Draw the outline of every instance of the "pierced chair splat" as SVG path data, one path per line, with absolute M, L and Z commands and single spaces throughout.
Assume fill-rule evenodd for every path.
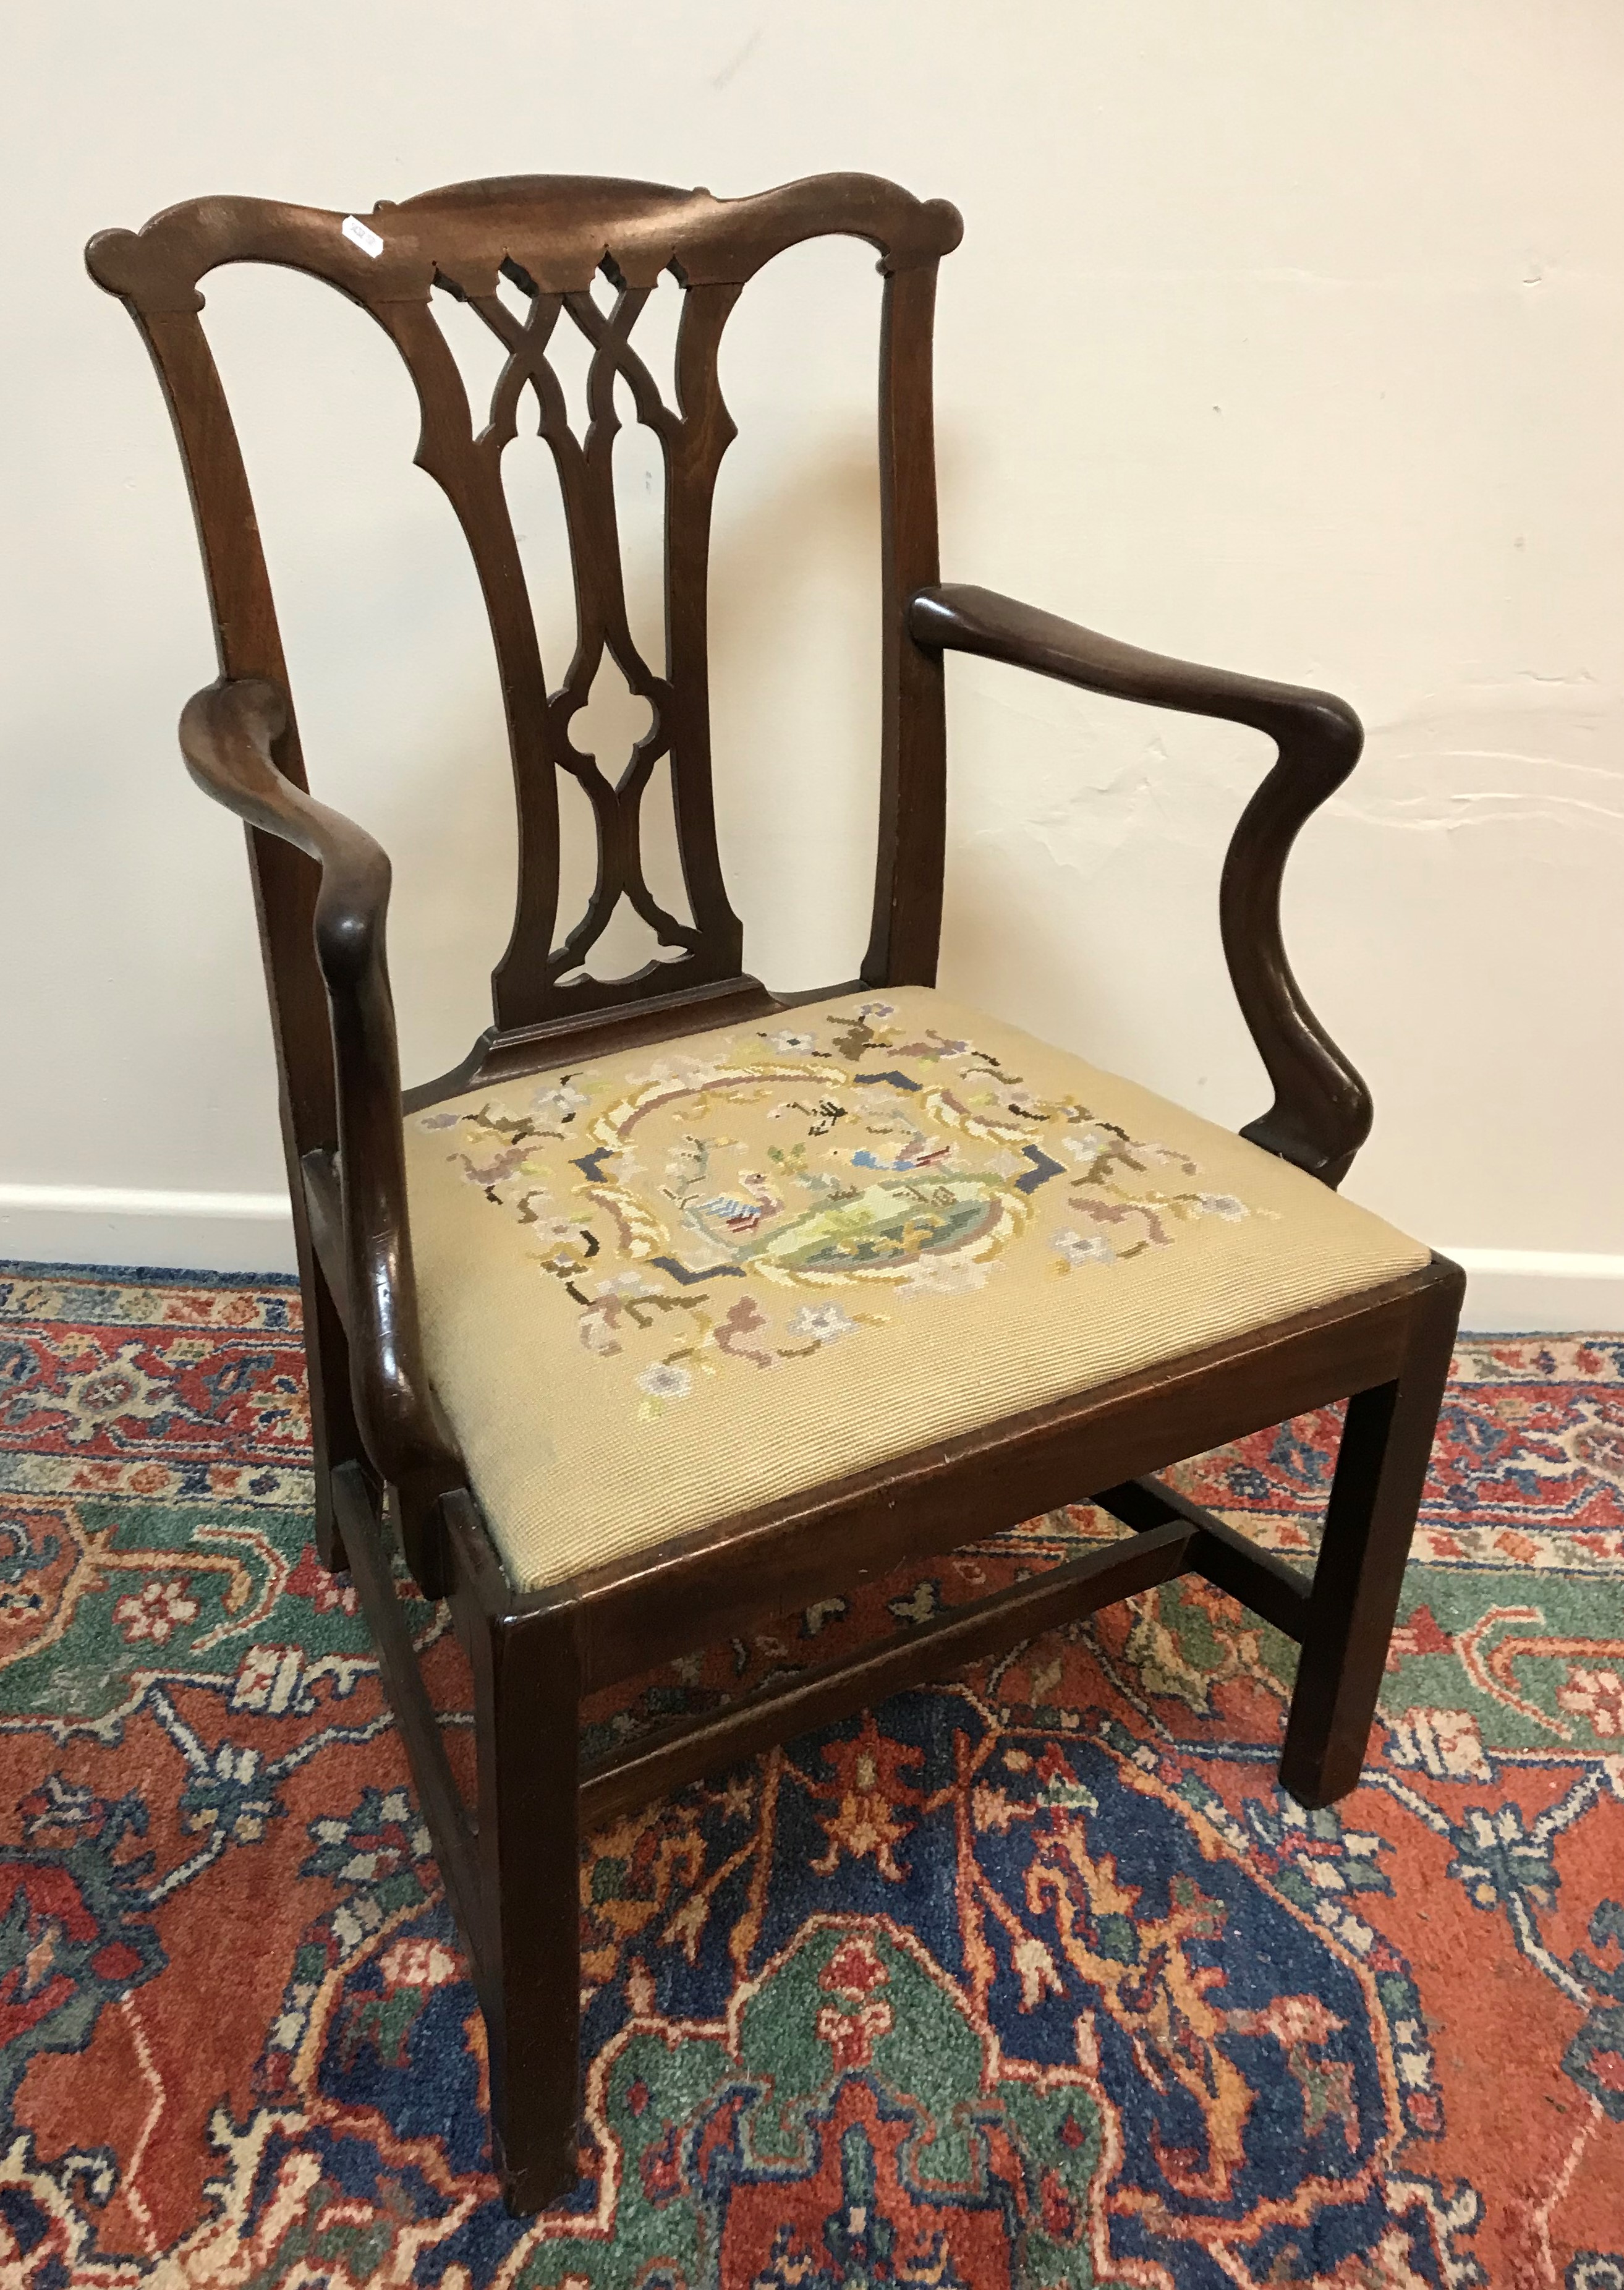
M 1280 937 L 1281 876 L 1295 834 L 1357 760 L 1357 719 L 1333 697 L 1155 657 L 979 589 L 940 584 L 932 414 L 932 329 L 937 265 L 961 236 L 956 211 L 866 175 L 827 175 L 746 199 L 589 177 L 492 178 L 352 216 L 253 199 L 204 198 L 92 241 L 90 269 L 141 326 L 169 401 L 196 513 L 221 669 L 180 719 L 188 768 L 246 824 L 271 1008 L 309 1355 L 318 1549 L 357 1582 L 490 2033 L 493 2160 L 513 2210 L 530 2213 L 572 2185 L 577 2166 L 580 1833 L 652 1798 L 1183 1572 L 1204 1574 L 1300 1643 L 1281 1778 L 1310 1807 L 1358 1780 L 1460 1309 L 1460 1272 L 1336 1192 L 1371 1124 L 1365 1086 L 1306 1005 Z M 385 949 L 389 863 L 373 838 L 308 793 L 271 592 L 241 454 L 200 318 L 205 275 L 244 260 L 300 269 L 364 308 L 400 351 L 420 401 L 418 461 L 446 494 L 473 557 L 495 643 L 520 822 L 516 909 L 486 1029 L 455 1071 L 403 1093 Z M 713 494 L 733 428 L 716 375 L 726 319 L 755 272 L 788 245 L 828 233 L 868 240 L 884 273 L 879 381 L 884 701 L 873 927 L 859 979 L 779 997 L 751 977 L 719 861 L 709 754 L 706 586 Z M 1119 698 L 1255 725 L 1278 752 L 1232 837 L 1220 895 L 1225 957 L 1275 1100 L 1238 1137 L 935 992 L 946 823 L 944 654 L 971 651 Z M 1130 1531 L 1040 1576 L 583 1762 L 582 1696 L 885 1570 L 1088 1499 Z M 1151 1475 L 1185 1455 L 1344 1398 L 1347 1420 L 1316 1569 L 1300 1573 Z M 556 468 L 576 595 L 574 656 L 549 692 L 502 472 L 526 405 Z M 665 654 L 657 672 L 631 634 L 612 480 L 619 389 L 658 442 L 665 470 Z M 449 1600 L 475 1676 L 477 1804 L 462 1800 L 391 1583 L 390 1513 L 420 1589 Z M 605 658 L 651 718 L 617 776 L 575 736 Z M 561 932 L 559 773 L 585 793 L 596 834 L 597 874 L 581 918 Z M 687 920 L 652 892 L 644 863 L 644 798 L 667 764 Z M 468 305 L 502 356 L 486 418 L 477 420 L 438 313 Z M 671 405 L 634 343 L 653 292 L 681 294 Z M 624 905 L 653 934 L 655 954 L 628 977 L 596 978 L 588 959 Z M 572 330 L 589 353 L 579 436 L 558 361 Z

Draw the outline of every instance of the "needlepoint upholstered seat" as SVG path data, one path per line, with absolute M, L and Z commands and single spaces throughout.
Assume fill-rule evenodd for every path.
M 1422 1269 L 1428 1252 L 1289 1164 L 1147 1092 L 919 987 L 839 997 L 772 1018 L 477 1090 L 408 1117 L 407 1172 L 425 1357 L 494 1541 L 516 1584 L 532 1589 L 1028 1408 Z
M 1281 877 L 1296 832 L 1356 762 L 1357 719 L 1329 694 L 1158 658 L 980 589 L 939 583 L 932 415 L 932 327 L 937 266 L 961 235 L 956 211 L 870 176 L 829 175 L 741 200 L 640 182 L 546 176 L 472 181 L 356 215 L 248 198 L 204 197 L 92 242 L 92 274 L 138 321 L 167 395 L 193 494 L 222 671 L 183 711 L 180 745 L 195 779 L 246 823 L 273 1021 L 309 1362 L 316 1547 L 358 1586 L 489 2030 L 492 2164 L 516 2211 L 532 2211 L 577 2178 L 580 1830 L 1119 1598 L 1194 1569 L 1300 1642 L 1280 1774 L 1304 1804 L 1324 1806 L 1358 1780 L 1447 1368 L 1461 1276 L 1335 1192 L 1371 1125 L 1364 1084 L 1308 1008 L 1281 942 Z M 369 834 L 309 792 L 248 477 L 203 326 L 201 281 L 229 262 L 279 263 L 338 291 L 385 333 L 405 364 L 421 415 L 416 461 L 443 492 L 474 559 L 505 708 L 520 832 L 514 930 L 492 981 L 493 1021 L 456 1071 L 403 1093 L 385 948 L 389 862 Z M 719 861 L 709 757 L 707 580 L 712 495 L 734 427 L 717 374 L 728 316 L 756 272 L 789 245 L 828 233 L 868 241 L 884 274 L 879 368 L 883 702 L 872 934 L 854 973 L 814 995 L 775 995 L 751 975 Z M 1274 1099 L 1238 1138 L 934 993 L 948 815 L 944 655 L 975 652 L 1102 693 L 1254 726 L 1276 753 L 1232 835 L 1219 894 L 1225 959 Z M 884 1573 L 1084 1500 L 1122 1522 L 1122 1537 L 850 1654 L 583 1757 L 581 1698 Z M 1345 1398 L 1345 1428 L 1314 1569 L 1288 1565 L 1149 1473 L 1231 1438 Z M 547 444 L 557 478 L 576 593 L 573 653 L 544 665 L 503 474 L 521 420 Z M 664 645 L 639 649 L 629 627 L 615 500 L 617 400 L 655 436 L 664 461 Z M 477 1802 L 458 1789 L 396 1593 L 396 1557 L 452 1614 L 472 1669 Z M 607 654 L 652 719 L 629 757 L 588 753 L 581 714 Z M 567 778 L 591 807 L 598 868 L 585 914 L 561 915 L 560 782 Z M 669 785 L 686 915 L 654 898 L 644 867 L 642 811 L 657 769 Z M 594 974 L 594 949 L 625 905 L 652 932 L 659 953 L 630 976 Z M 668 388 L 637 352 L 638 323 L 653 293 L 682 308 Z M 488 405 L 477 412 L 441 322 L 455 307 L 495 366 Z M 583 421 L 554 363 L 564 337 L 588 345 Z

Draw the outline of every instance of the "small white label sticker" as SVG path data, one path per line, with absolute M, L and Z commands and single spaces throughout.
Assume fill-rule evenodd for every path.
M 377 258 L 384 250 L 384 240 L 358 218 L 352 215 L 344 218 L 341 226 L 341 234 L 371 257 Z

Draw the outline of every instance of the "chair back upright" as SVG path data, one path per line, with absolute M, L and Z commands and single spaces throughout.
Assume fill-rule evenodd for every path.
M 729 901 L 718 859 L 711 777 L 707 654 L 707 581 L 712 502 L 722 457 L 736 432 L 718 386 L 718 349 L 729 315 L 753 274 L 784 248 L 818 235 L 856 235 L 876 246 L 884 279 L 880 365 L 884 647 L 882 789 L 873 925 L 862 975 L 873 984 L 933 982 L 941 911 L 945 793 L 941 660 L 906 634 L 907 598 L 939 576 L 930 356 L 936 265 L 962 233 L 956 211 L 872 176 L 833 173 L 743 199 L 613 179 L 551 176 L 493 179 L 449 187 L 357 216 L 250 198 L 204 198 L 166 210 L 138 232 L 104 231 L 88 250 L 92 276 L 126 303 L 145 334 L 171 406 L 192 492 L 224 676 L 288 682 L 272 594 L 242 455 L 201 319 L 200 279 L 226 262 L 274 262 L 321 278 L 370 313 L 402 355 L 420 406 L 417 461 L 444 490 L 472 555 L 494 640 L 517 801 L 519 861 L 514 931 L 492 979 L 493 1046 L 514 1061 L 553 1036 L 630 1014 L 718 1005 L 743 988 L 741 925 Z M 331 1143 L 335 1130 L 326 1012 L 310 943 L 315 870 L 290 846 L 250 830 L 276 1042 L 298 1151 Z M 548 689 L 502 471 L 528 394 L 560 484 L 576 599 L 575 651 L 560 682 Z M 629 630 L 612 468 L 619 379 L 663 450 L 665 661 L 656 674 Z M 612 779 L 570 737 L 606 651 L 652 718 L 622 772 Z M 676 837 L 691 920 L 674 916 L 652 896 L 641 862 L 640 806 L 656 765 L 668 757 Z M 588 797 L 597 835 L 597 877 L 582 917 L 561 931 L 558 773 L 570 773 Z M 488 407 L 476 413 L 437 314 L 450 296 L 477 313 L 505 354 Z M 664 272 L 684 294 L 669 406 L 633 342 L 636 324 Z M 584 965 L 623 897 L 654 932 L 660 953 L 631 977 L 596 979 Z M 549 348 L 572 326 L 589 345 L 585 436 L 576 436 Z M 279 768 L 305 786 L 292 695 Z M 606 307 L 591 291 L 600 273 L 614 291 Z

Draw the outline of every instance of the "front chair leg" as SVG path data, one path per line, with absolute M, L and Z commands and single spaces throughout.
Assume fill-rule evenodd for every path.
M 1348 1405 L 1315 1576 L 1280 1769 L 1282 1785 L 1309 1809 L 1325 1806 L 1352 1790 L 1361 1776 L 1448 1372 L 1465 1281 L 1456 1267 L 1438 1261 L 1438 1282 L 1419 1308 L 1409 1347 L 1397 1379 L 1355 1395 Z
M 490 1615 L 476 1650 L 476 1714 L 478 1767 L 478 1836 L 486 1949 L 482 1998 L 488 2035 L 493 2162 L 509 2213 L 526 2217 L 570 2190 L 578 2179 L 580 1924 L 578 1730 L 579 1671 L 568 1619 L 543 1613 Z
M 432 1604 L 446 1597 L 450 1588 L 446 1541 L 441 1499 L 447 1491 L 445 1472 L 438 1468 L 397 1484 L 394 1489 L 403 1551 L 408 1569 L 424 1599 Z

